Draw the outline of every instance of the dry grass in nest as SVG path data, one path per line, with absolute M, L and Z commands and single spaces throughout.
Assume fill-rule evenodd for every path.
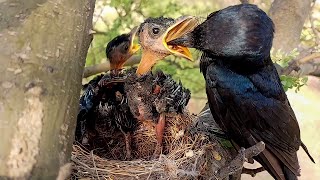
M 149 124 L 141 124 L 136 132 L 134 133 L 132 147 L 134 160 L 130 161 L 113 160 L 109 158 L 102 157 L 112 157 L 112 155 L 95 155 L 99 149 L 89 151 L 78 145 L 73 145 L 72 160 L 74 163 L 72 178 L 75 179 L 83 178 L 98 179 L 176 179 L 207 179 L 214 176 L 214 172 L 226 162 L 220 157 L 225 155 L 223 155 L 220 147 L 217 143 L 213 143 L 209 141 L 208 137 L 201 133 L 189 133 L 185 130 L 190 127 L 194 118 L 187 115 L 172 115 L 166 117 L 166 125 L 163 148 L 163 153 L 157 160 L 148 160 L 153 153 L 156 143 L 154 128 Z M 125 152 L 122 144 L 117 150 L 119 152 Z M 108 151 L 109 154 L 113 152 Z

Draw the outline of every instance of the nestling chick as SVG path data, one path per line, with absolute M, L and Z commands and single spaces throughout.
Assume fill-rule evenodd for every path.
M 104 131 L 108 130 L 110 131 L 114 129 L 122 132 L 125 138 L 126 146 L 126 160 L 131 158 L 130 138 L 131 140 L 131 132 L 136 128 L 136 122 L 131 113 L 127 104 L 127 99 L 124 90 L 124 76 L 120 73 L 124 64 L 139 48 L 139 46 L 133 44 L 133 38 L 135 35 L 136 29 L 132 29 L 131 33 L 118 36 L 108 43 L 106 50 L 106 54 L 110 62 L 110 71 L 103 75 L 98 76 L 89 82 L 80 100 L 80 110 L 77 119 L 76 136 L 76 140 L 81 142 L 84 144 L 91 144 L 93 137 L 105 133 Z

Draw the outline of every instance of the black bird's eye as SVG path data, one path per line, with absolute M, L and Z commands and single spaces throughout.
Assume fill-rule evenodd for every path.
M 155 35 L 159 33 L 160 31 L 160 29 L 158 28 L 153 28 L 152 31 L 154 35 L 155 33 Z

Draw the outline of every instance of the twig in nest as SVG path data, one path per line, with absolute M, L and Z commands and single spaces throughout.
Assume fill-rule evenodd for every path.
M 250 177 L 255 177 L 256 175 L 257 174 L 261 172 L 265 171 L 264 167 L 260 167 L 260 168 L 253 169 L 243 168 L 242 170 L 242 174 L 248 174 L 252 176 Z
M 234 174 L 238 172 L 243 168 L 243 165 L 245 161 L 249 158 L 253 158 L 251 157 L 256 156 L 260 153 L 265 149 L 265 143 L 261 141 L 260 142 L 253 146 L 247 149 L 241 148 L 238 155 L 228 164 L 217 171 L 216 175 L 216 179 L 223 179 L 230 175 Z
M 98 180 L 100 180 L 99 176 L 96 165 L 93 153 L 93 149 L 90 153 L 91 155 L 94 167 L 94 169 L 96 173 Z

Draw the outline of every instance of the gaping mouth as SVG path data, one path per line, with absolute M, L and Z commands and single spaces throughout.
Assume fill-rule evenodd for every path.
M 192 56 L 188 48 L 183 46 L 177 45 L 168 45 L 168 42 L 179 38 L 185 35 L 194 30 L 195 27 L 198 26 L 198 21 L 195 17 L 189 16 L 185 16 L 187 17 L 183 17 L 176 19 L 175 23 L 167 29 L 164 33 L 156 42 L 158 47 L 159 43 L 161 43 L 159 49 L 167 51 L 164 54 L 160 55 L 157 52 L 148 50 L 148 48 L 145 48 L 142 53 L 142 57 L 137 70 L 136 73 L 140 75 L 144 74 L 152 69 L 153 65 L 156 64 L 157 60 L 166 56 L 170 54 L 172 54 L 179 57 L 182 57 L 188 60 L 192 61 Z
M 135 43 L 134 42 L 134 38 L 136 35 L 138 28 L 139 27 L 135 27 L 131 30 L 130 35 L 130 50 L 129 50 L 131 55 L 135 53 L 140 49 L 140 45 Z
M 185 16 L 177 19 L 175 23 L 167 29 L 164 36 L 162 41 L 165 48 L 169 51 L 174 55 L 186 58 L 187 60 L 191 60 L 192 62 L 192 56 L 188 48 L 186 47 L 181 46 L 177 45 L 168 45 L 167 43 L 171 41 L 181 37 L 189 33 L 194 30 L 195 27 L 198 26 L 198 21 L 195 17 L 191 16 Z

